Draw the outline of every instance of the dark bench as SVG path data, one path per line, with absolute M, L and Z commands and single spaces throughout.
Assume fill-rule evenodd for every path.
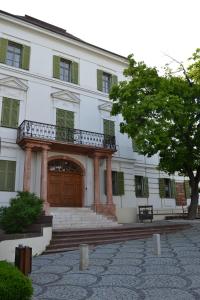
M 147 205 L 145 206 L 140 206 L 138 207 L 139 211 L 139 219 L 142 223 L 145 220 L 151 220 L 152 223 L 153 217 L 153 206 L 151 205 Z

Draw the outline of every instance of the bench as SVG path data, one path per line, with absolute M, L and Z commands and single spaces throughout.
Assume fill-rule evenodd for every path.
M 140 206 L 138 207 L 139 211 L 139 221 L 143 222 L 145 220 L 151 220 L 152 223 L 153 217 L 153 206 L 151 205 L 147 205 L 145 206 Z

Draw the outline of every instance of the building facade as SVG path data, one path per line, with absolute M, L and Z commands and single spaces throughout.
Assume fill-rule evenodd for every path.
M 19 189 L 34 192 L 44 200 L 44 208 L 47 214 L 50 207 L 90 207 L 101 213 L 116 215 L 119 221 L 130 222 L 135 220 L 138 205 L 152 205 L 156 209 L 168 209 L 186 205 L 188 195 L 188 183 L 183 178 L 176 176 L 170 177 L 166 174 L 157 170 L 158 156 L 148 158 L 138 154 L 131 140 L 126 134 L 121 134 L 119 127 L 123 117 L 110 115 L 112 104 L 108 97 L 109 91 L 112 85 L 123 79 L 123 71 L 127 64 L 126 58 L 83 41 L 62 29 L 28 16 L 21 17 L 0 11 L 0 113 L 1 121 L 0 134 L 1 142 L 0 165 L 0 205 L 8 205 L 10 198 L 14 196 Z

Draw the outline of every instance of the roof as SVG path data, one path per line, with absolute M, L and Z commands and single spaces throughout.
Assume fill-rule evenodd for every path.
M 27 22 L 27 23 L 35 25 L 39 27 L 47 30 L 74 40 L 92 47 L 98 49 L 123 59 L 127 59 L 127 58 L 123 56 L 105 49 L 92 44 L 85 41 L 69 33 L 64 29 L 51 24 L 35 18 L 28 15 L 22 16 L 15 15 L 4 11 L 0 10 L 0 14 L 2 14 L 13 17 L 14 18 Z

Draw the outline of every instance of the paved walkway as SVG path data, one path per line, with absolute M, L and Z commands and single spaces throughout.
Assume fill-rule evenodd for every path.
M 84 271 L 79 271 L 79 251 L 74 251 L 37 257 L 33 259 L 33 271 L 31 275 L 34 288 L 34 300 L 83 300 L 87 299 L 92 300 L 127 300 L 131 299 L 160 300 L 166 299 L 171 300 L 189 300 L 200 299 L 200 224 L 194 224 L 192 228 L 174 234 L 162 235 L 161 237 L 162 253 L 160 257 L 156 257 L 153 248 L 152 238 L 138 240 L 134 240 L 120 243 L 98 246 L 90 250 L 90 266 L 88 270 Z

